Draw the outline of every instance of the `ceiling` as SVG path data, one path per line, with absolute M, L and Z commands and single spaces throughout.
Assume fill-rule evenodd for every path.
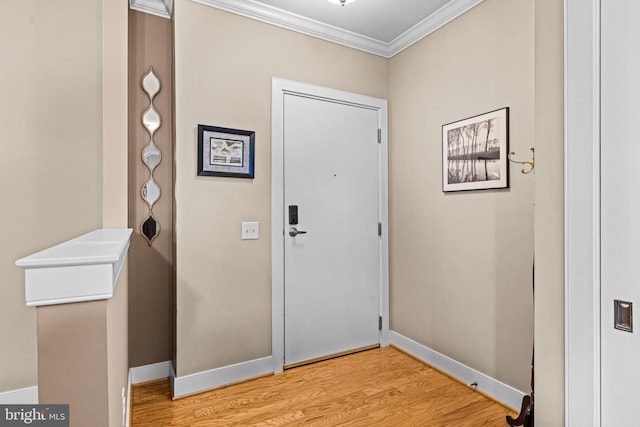
M 326 0 L 192 0 L 192 1 L 261 21 L 388 58 L 393 56 L 483 1 L 484 0 L 358 0 L 344 6 L 333 4 Z M 130 0 L 130 8 L 170 18 L 172 13 L 173 0 Z

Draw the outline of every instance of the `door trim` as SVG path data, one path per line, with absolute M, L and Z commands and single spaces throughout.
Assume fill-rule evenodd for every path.
M 384 347 L 389 345 L 389 282 L 388 213 L 388 120 L 386 100 L 273 77 L 272 82 L 271 187 L 272 285 L 272 353 L 274 365 L 274 373 L 282 372 L 284 367 L 284 216 L 283 208 L 284 204 L 284 94 L 292 94 L 378 110 L 381 133 L 379 176 L 379 217 L 382 224 L 382 235 L 379 241 L 379 278 L 379 313 L 382 318 L 382 328 L 380 332 L 380 346 Z
M 564 218 L 565 236 L 565 286 L 564 291 L 565 327 L 565 426 L 601 426 L 600 291 L 600 60 L 600 0 L 565 0 L 564 44 L 565 154 Z

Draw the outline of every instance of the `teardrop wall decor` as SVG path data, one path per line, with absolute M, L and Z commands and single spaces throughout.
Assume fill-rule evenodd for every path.
M 150 246 L 160 231 L 160 224 L 153 215 L 153 206 L 161 196 L 161 191 L 160 187 L 154 178 L 154 170 L 160 164 L 162 157 L 161 151 L 154 143 L 154 134 L 160 127 L 162 122 L 160 114 L 156 110 L 153 103 L 154 97 L 158 94 L 161 89 L 160 81 L 154 73 L 152 66 L 142 79 L 142 87 L 144 91 L 149 99 L 149 105 L 142 115 L 142 122 L 143 126 L 149 135 L 149 142 L 142 151 L 142 160 L 149 172 L 149 178 L 141 188 L 141 197 L 148 206 L 149 212 L 147 216 L 140 225 L 141 233 L 145 238 Z

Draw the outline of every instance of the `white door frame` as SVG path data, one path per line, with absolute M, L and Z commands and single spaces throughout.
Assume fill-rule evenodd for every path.
M 381 132 L 380 155 L 380 199 L 379 213 L 382 224 L 382 235 L 380 241 L 380 314 L 382 318 L 382 328 L 380 336 L 380 346 L 389 346 L 389 267 L 388 234 L 388 130 L 387 101 L 380 99 L 282 79 L 273 77 L 272 82 L 272 112 L 271 161 L 271 203 L 272 269 L 272 354 L 275 373 L 283 372 L 284 363 L 284 208 L 284 146 L 283 142 L 284 128 L 284 94 L 292 94 L 376 109 L 379 113 Z
M 600 0 L 565 0 L 564 82 L 565 100 L 565 184 L 564 188 L 565 210 L 565 379 L 565 427 L 599 427 L 601 423 L 601 406 L 600 311 L 600 72 Z

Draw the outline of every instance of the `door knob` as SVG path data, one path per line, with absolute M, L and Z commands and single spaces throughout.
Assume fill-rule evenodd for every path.
M 299 234 L 307 234 L 307 231 L 296 230 L 298 229 L 294 227 L 290 227 L 289 230 L 289 235 L 293 237 L 297 236 Z

